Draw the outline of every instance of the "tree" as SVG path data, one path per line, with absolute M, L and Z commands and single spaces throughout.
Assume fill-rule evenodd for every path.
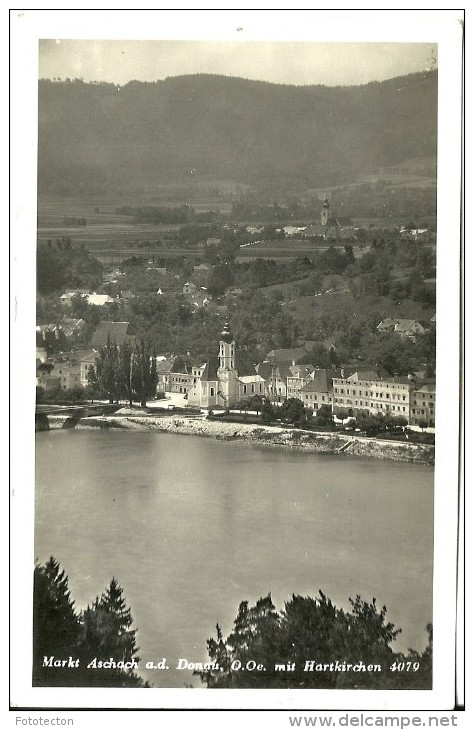
M 118 368 L 119 364 L 118 357 L 118 347 L 108 338 L 105 347 L 100 350 L 95 362 L 95 366 L 89 370 L 89 383 L 94 386 L 97 392 L 108 397 L 111 403 L 120 397 L 120 390 L 118 382 Z
M 130 608 L 127 607 L 122 588 L 114 577 L 105 591 L 80 614 L 81 628 L 80 646 L 85 663 L 89 664 L 94 659 L 105 662 L 112 659 L 117 663 L 132 665 L 138 662 L 136 639 L 136 630 L 132 628 L 133 620 Z M 122 667 L 98 668 L 93 667 L 90 673 L 89 682 L 91 686 L 143 686 L 143 683 L 130 666 L 126 668 Z
M 333 425 L 332 410 L 330 405 L 326 404 L 320 406 L 317 412 L 316 421 L 317 419 L 317 425 L 325 425 L 323 426 Z
M 132 357 L 132 367 L 131 382 L 134 395 L 144 408 L 148 399 L 155 396 L 158 379 L 158 375 L 156 363 L 156 355 L 148 344 L 143 339 L 137 345 Z
M 128 401 L 131 408 L 132 404 L 134 393 L 132 380 L 133 366 L 133 353 L 132 348 L 129 342 L 125 342 L 118 348 L 117 357 L 117 385 L 120 395 L 125 397 Z
M 36 565 L 34 571 L 33 614 L 33 686 L 61 686 L 72 684 L 75 676 L 70 672 L 66 672 L 61 668 L 43 666 L 44 657 L 55 656 L 63 656 L 76 653 L 78 645 L 80 624 L 74 610 L 74 603 L 71 599 L 68 583 L 68 577 L 58 563 L 52 555 L 45 565 Z
M 212 638 L 207 641 L 209 655 L 213 663 L 218 663 L 222 670 L 211 670 L 200 673 L 201 679 L 206 682 L 208 687 L 228 687 L 236 688 L 265 686 L 258 675 L 247 672 L 239 672 L 233 662 L 237 662 L 244 667 L 248 661 L 273 666 L 275 662 L 275 654 L 278 650 L 278 643 L 281 630 L 281 619 L 277 612 L 269 594 L 256 602 L 255 606 L 249 607 L 248 600 L 240 603 L 233 630 L 227 639 L 223 640 L 223 635 L 219 625 L 216 626 L 217 632 L 217 641 Z
M 344 247 L 345 254 L 346 256 L 347 266 L 354 264 L 356 259 L 353 251 L 353 247 L 351 245 L 347 244 Z
M 341 274 L 345 269 L 348 263 L 346 254 L 336 248 L 331 244 L 319 257 L 317 261 L 317 267 L 319 272 L 325 274 Z
M 290 398 L 284 402 L 279 411 L 282 419 L 294 425 L 301 425 L 305 420 L 305 411 L 303 402 L 299 399 L 295 398 Z
M 248 403 L 248 408 L 252 411 L 256 411 L 257 415 L 258 415 L 262 408 L 262 397 L 259 395 L 253 395 L 250 399 Z
M 223 295 L 227 289 L 234 283 L 234 276 L 231 267 L 226 263 L 215 265 L 210 273 L 208 279 L 208 288 L 211 295 L 217 297 Z
M 39 292 L 43 294 L 47 294 L 60 289 L 64 286 L 66 279 L 64 268 L 61 265 L 57 253 L 51 248 L 46 248 L 39 246 L 37 253 L 37 287 Z
M 362 413 L 358 413 L 356 417 L 356 425 L 360 430 L 365 432 L 369 436 L 374 436 L 378 434 L 384 427 L 383 422 L 383 418 L 378 417 L 370 414 Z
M 407 657 L 393 651 L 391 646 L 401 631 L 387 620 L 387 607 L 378 608 L 374 597 L 369 603 L 358 596 L 349 600 L 351 611 L 336 607 L 323 591 L 316 597 L 294 595 L 278 614 L 269 595 L 261 599 L 251 608 L 246 600 L 240 604 L 232 633 L 225 639 L 218 625 L 216 639 L 212 638 L 207 641 L 208 653 L 214 666 L 198 675 L 210 688 L 379 688 L 417 687 L 428 689 L 431 685 L 431 643 L 422 655 L 410 650 Z M 407 678 L 389 670 L 393 663 L 411 659 L 418 660 L 424 671 L 419 677 L 414 673 Z M 380 665 L 381 672 L 341 671 L 342 667 L 361 665 Z M 309 671 L 306 662 L 313 660 L 325 669 Z
M 268 401 L 264 401 L 261 408 L 261 417 L 262 421 L 268 423 L 274 421 L 276 417 L 277 412 L 274 406 Z
M 336 417 L 341 421 L 343 421 L 347 419 L 349 415 L 348 410 L 341 408 L 337 408 L 335 412 Z
M 68 577 L 52 556 L 45 565 L 36 565 L 34 573 L 33 620 L 33 686 L 101 686 L 140 687 L 149 686 L 134 672 L 134 665 L 139 661 L 131 610 L 127 607 L 122 589 L 114 577 L 101 596 L 96 598 L 93 603 L 77 615 L 68 589 Z M 113 661 L 117 666 L 109 668 L 87 667 L 94 660 L 99 661 Z M 75 666 L 53 666 L 53 660 L 67 660 L 71 657 Z M 127 663 L 133 667 L 122 666 L 118 663 Z

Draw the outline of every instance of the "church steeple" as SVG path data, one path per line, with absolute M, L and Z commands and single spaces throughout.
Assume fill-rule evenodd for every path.
M 221 336 L 219 347 L 219 370 L 222 371 L 235 370 L 235 341 L 231 332 L 227 321 L 226 320 Z
M 321 225 L 323 226 L 327 226 L 330 212 L 330 205 L 327 195 L 326 197 L 322 207 L 321 214 Z

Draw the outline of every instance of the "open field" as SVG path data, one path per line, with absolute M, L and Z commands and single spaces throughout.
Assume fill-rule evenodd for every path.
M 135 207 L 164 207 L 175 208 L 187 203 L 198 213 L 206 212 L 212 210 L 226 214 L 231 212 L 232 206 L 231 200 L 209 199 L 203 192 L 197 200 L 184 198 L 178 200 L 172 196 L 151 194 L 125 192 L 120 195 L 99 195 L 64 197 L 38 196 L 38 226 L 62 227 L 63 218 L 67 216 L 72 217 L 86 218 L 88 224 L 100 224 L 108 222 L 132 222 L 133 219 L 116 212 L 124 206 Z
M 153 196 L 144 196 L 139 192 L 118 196 L 111 195 L 67 198 L 40 197 L 38 201 L 38 218 L 37 243 L 42 246 L 50 239 L 53 243 L 59 238 L 70 238 L 75 245 L 82 244 L 95 256 L 105 264 L 117 264 L 125 258 L 135 255 L 164 259 L 184 257 L 200 257 L 203 253 L 201 248 L 188 248 L 184 245 L 177 245 L 173 239 L 181 224 L 174 223 L 160 224 L 136 223 L 133 217 L 117 212 L 124 206 L 170 205 L 169 201 L 158 200 Z M 310 258 L 328 248 L 330 241 L 288 238 L 283 240 L 267 240 L 244 246 L 239 249 L 237 261 L 247 261 L 257 257 L 277 259 L 292 259 L 306 256 Z M 369 229 L 393 228 L 407 221 L 388 219 L 354 219 L 355 225 Z M 232 203 L 224 201 L 201 201 L 191 203 L 197 212 L 210 209 L 211 204 L 218 203 L 222 211 L 230 213 Z M 85 219 L 86 226 L 70 225 L 68 218 Z M 361 255 L 362 249 L 357 242 L 348 241 L 353 245 L 356 258 Z M 239 221 L 236 226 L 244 226 L 248 223 L 258 226 L 258 221 Z M 292 221 L 301 225 L 308 225 L 310 221 Z M 425 219 L 428 225 L 435 226 L 435 220 Z M 333 245 L 343 246 L 343 240 Z

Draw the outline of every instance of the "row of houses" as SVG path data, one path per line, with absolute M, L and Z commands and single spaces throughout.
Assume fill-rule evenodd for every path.
M 221 334 L 218 356 L 203 363 L 194 363 L 191 358 L 166 359 L 158 363 L 159 378 L 158 389 L 161 393 L 180 393 L 187 397 L 188 404 L 206 408 L 220 407 L 228 408 L 237 403 L 248 400 L 257 395 L 274 403 L 281 403 L 290 398 L 296 398 L 302 401 L 306 407 L 316 413 L 321 406 L 329 406 L 334 414 L 343 411 L 349 416 L 364 413 L 373 415 L 386 414 L 405 418 L 409 425 L 425 423 L 432 428 L 435 424 L 436 391 L 434 379 L 425 379 L 422 373 L 412 373 L 406 376 L 391 376 L 380 368 L 354 370 L 349 372 L 344 370 L 319 368 L 311 363 L 297 363 L 294 356 L 301 357 L 305 352 L 304 348 L 271 351 L 263 362 L 255 366 L 239 351 L 227 325 Z M 293 356 L 292 360 L 284 359 Z
M 221 334 L 218 349 L 213 357 L 197 362 L 190 356 L 158 356 L 157 361 L 158 378 L 157 395 L 176 393 L 185 396 L 189 405 L 205 408 L 227 408 L 256 396 L 274 403 L 281 403 L 290 398 L 297 398 L 314 414 L 323 406 L 329 406 L 334 414 L 343 411 L 350 416 L 359 413 L 376 414 L 388 414 L 405 418 L 410 426 L 424 423 L 433 428 L 435 424 L 436 392 L 434 380 L 424 378 L 422 373 L 412 373 L 406 376 L 391 376 L 381 368 L 341 369 L 324 369 L 303 360 L 309 355 L 304 347 L 272 350 L 261 363 L 255 365 L 244 351 L 238 349 L 227 322 Z M 37 344 L 37 385 L 45 390 L 64 389 L 88 386 L 90 369 L 94 366 L 99 351 L 108 340 L 133 343 L 134 337 L 128 333 L 128 323 L 102 322 L 92 336 L 90 349 L 62 353 L 51 359 L 47 357 L 41 332 Z

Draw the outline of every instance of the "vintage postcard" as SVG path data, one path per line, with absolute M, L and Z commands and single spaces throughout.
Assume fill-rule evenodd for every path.
M 12 422 L 12 709 L 168 709 L 326 711 L 336 724 L 354 724 L 347 713 L 367 711 L 453 711 L 462 707 L 462 618 L 459 614 L 459 474 L 462 70 L 462 11 L 55 11 L 11 11 L 13 236 L 11 241 L 14 416 Z

